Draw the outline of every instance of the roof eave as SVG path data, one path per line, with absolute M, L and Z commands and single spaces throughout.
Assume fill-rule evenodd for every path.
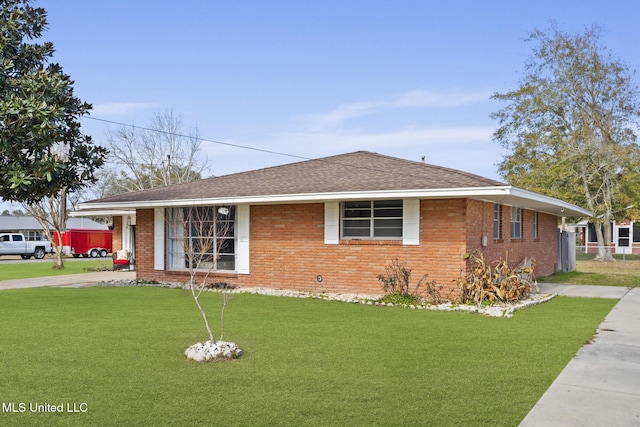
M 470 198 L 537 210 L 561 216 L 590 216 L 591 212 L 557 199 L 510 186 L 493 186 L 489 187 L 468 187 L 441 189 L 376 190 L 372 191 L 360 191 L 271 195 L 222 197 L 212 198 L 182 199 L 116 202 L 93 202 L 81 203 L 74 215 L 79 216 L 97 212 L 111 212 L 110 215 L 123 214 L 129 214 L 132 210 L 148 208 L 237 204 L 282 204 L 377 199 L 393 198 L 412 199 Z

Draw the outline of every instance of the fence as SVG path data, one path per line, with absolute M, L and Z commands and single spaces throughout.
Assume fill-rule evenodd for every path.
M 603 247 L 609 249 L 614 258 L 620 261 L 623 261 L 623 266 L 625 265 L 627 260 L 636 260 L 640 259 L 640 254 L 636 253 L 631 253 L 625 250 L 620 250 L 620 248 L 614 245 L 613 245 Z M 580 260 L 592 260 L 597 256 L 598 252 L 598 247 L 591 244 L 587 246 L 579 245 L 576 246 L 577 254 L 577 258 Z
M 563 231 L 558 232 L 558 258 L 557 263 L 558 267 L 558 271 L 567 272 L 575 271 L 576 267 L 576 237 L 575 232 Z

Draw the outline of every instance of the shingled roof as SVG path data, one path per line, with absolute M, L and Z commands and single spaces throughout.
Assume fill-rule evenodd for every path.
M 501 182 L 458 170 L 402 159 L 365 151 L 356 152 L 204 179 L 192 182 L 128 193 L 87 202 L 80 205 L 79 211 L 130 209 L 149 207 L 176 206 L 191 204 L 284 203 L 327 200 L 346 200 L 358 198 L 381 198 L 385 197 L 404 198 L 423 198 L 468 197 L 560 214 L 566 209 L 574 216 L 587 215 L 588 211 L 562 201 L 512 187 Z
M 123 194 L 94 201 L 105 202 L 148 201 L 259 196 L 294 194 L 327 193 L 420 189 L 440 189 L 497 186 L 506 185 L 500 182 L 457 170 L 392 157 L 365 151 L 351 153 L 210 178 L 187 183 Z

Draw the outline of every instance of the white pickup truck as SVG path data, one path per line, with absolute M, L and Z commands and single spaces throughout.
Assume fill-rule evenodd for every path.
M 19 255 L 24 259 L 28 259 L 32 257 L 39 259 L 45 258 L 46 253 L 52 252 L 52 248 L 50 242 L 41 240 L 37 241 L 27 241 L 24 236 L 24 235 L 16 233 L 4 233 L 0 235 L 0 255 Z

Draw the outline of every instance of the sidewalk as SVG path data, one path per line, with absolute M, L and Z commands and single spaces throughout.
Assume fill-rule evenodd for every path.
M 553 292 L 561 295 L 610 298 L 621 298 L 599 327 L 592 343 L 581 348 L 521 423 L 520 427 L 545 426 L 640 426 L 640 289 L 634 289 L 600 286 L 568 285 L 540 284 L 541 292 Z
M 96 272 L 45 277 L 25 279 L 7 280 L 0 280 L 0 290 L 11 289 L 21 289 L 39 287 L 71 287 L 76 288 L 90 286 L 98 282 L 114 280 L 135 280 L 135 271 L 106 271 L 104 272 Z

